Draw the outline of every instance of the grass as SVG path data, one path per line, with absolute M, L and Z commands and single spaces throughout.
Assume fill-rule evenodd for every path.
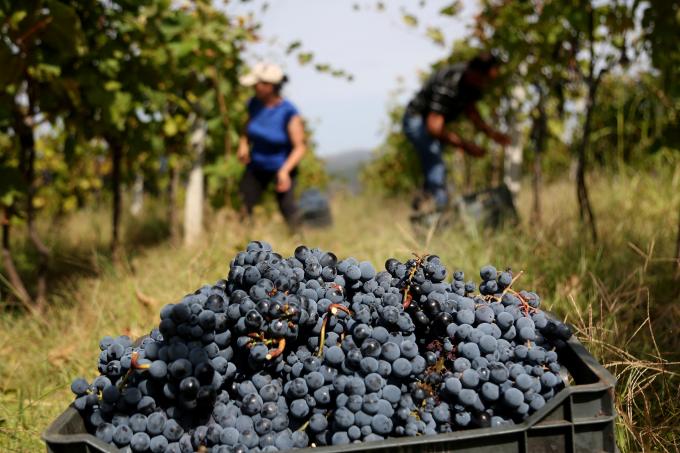
M 143 220 L 156 235 L 146 233 L 139 220 L 126 219 L 128 238 L 142 238 L 129 243 L 125 262 L 113 266 L 104 253 L 108 216 L 98 211 L 77 213 L 58 227 L 44 230 L 56 249 L 49 310 L 40 317 L 26 315 L 6 307 L 0 314 L 0 452 L 31 452 L 43 450 L 40 433 L 71 401 L 69 382 L 77 376 L 94 378 L 100 336 L 124 333 L 134 337 L 147 333 L 156 322 L 159 308 L 205 283 L 211 283 L 227 274 L 229 259 L 251 239 L 268 240 L 282 253 L 290 255 L 299 242 L 381 264 L 389 257 L 407 258 L 412 252 L 438 253 L 449 268 L 463 269 L 470 277 L 485 263 L 525 271 L 517 285 L 540 293 L 545 307 L 574 324 L 582 341 L 617 377 L 617 442 L 622 451 L 679 451 L 680 429 L 675 422 L 680 412 L 677 396 L 680 382 L 680 337 L 677 332 L 680 292 L 673 259 L 677 209 L 680 204 L 680 170 L 662 175 L 626 174 L 593 176 L 591 188 L 601 241 L 593 246 L 577 222 L 573 184 L 567 181 L 554 183 L 544 190 L 544 220 L 541 226 L 528 223 L 531 198 L 523 193 L 518 203 L 524 221 L 520 226 L 494 233 L 472 230 L 451 229 L 427 238 L 414 235 L 408 224 L 408 200 L 382 200 L 338 194 L 333 201 L 335 224 L 331 229 L 306 231 L 290 237 L 277 214 L 263 213 L 255 224 L 246 228 L 225 212 L 210 217 L 210 229 L 203 244 L 192 250 L 153 240 L 164 232 L 154 216 Z

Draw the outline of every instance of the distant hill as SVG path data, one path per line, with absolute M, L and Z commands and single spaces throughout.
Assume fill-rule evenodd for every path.
M 371 150 L 352 150 L 320 157 L 326 164 L 326 169 L 330 176 L 335 180 L 336 184 L 347 186 L 353 191 L 358 191 L 360 188 L 359 176 L 362 166 L 374 158 Z

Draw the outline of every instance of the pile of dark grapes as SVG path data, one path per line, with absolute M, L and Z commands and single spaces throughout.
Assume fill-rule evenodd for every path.
M 135 345 L 128 337 L 105 337 L 100 341 L 99 376 L 91 383 L 79 378 L 72 383 L 75 403 L 90 431 L 103 441 L 137 452 L 268 452 L 316 446 L 375 441 L 390 437 L 430 435 L 464 429 L 517 423 L 544 406 L 565 384 L 560 375 L 559 353 L 571 335 L 569 327 L 548 317 L 539 308 L 539 297 L 533 292 L 517 291 L 511 271 L 499 272 L 490 265 L 482 267 L 479 288 L 459 271 L 450 276 L 438 256 L 428 255 L 401 262 L 390 258 L 380 273 L 368 262 L 348 258 L 341 261 L 332 253 L 300 246 L 286 260 L 266 243 L 255 241 L 233 259 L 228 277 L 161 308 L 159 326 Z

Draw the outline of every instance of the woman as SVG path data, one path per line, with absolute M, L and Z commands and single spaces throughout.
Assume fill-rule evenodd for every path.
M 248 217 L 250 217 L 263 192 L 271 182 L 275 183 L 276 197 L 282 214 L 289 226 L 294 226 L 297 222 L 297 211 L 294 196 L 296 169 L 306 150 L 303 123 L 296 107 L 281 95 L 281 87 L 287 80 L 280 67 L 273 64 L 259 63 L 254 66 L 251 72 L 240 79 L 242 85 L 254 87 L 255 95 L 248 103 L 248 120 L 244 134 L 240 137 L 237 155 L 240 161 L 247 166 L 240 184 L 240 191 Z

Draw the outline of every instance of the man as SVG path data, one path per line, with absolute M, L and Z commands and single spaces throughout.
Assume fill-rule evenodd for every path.
M 403 120 L 403 128 L 406 136 L 416 149 L 420 159 L 424 176 L 424 192 L 438 211 L 444 210 L 448 204 L 448 195 L 446 187 L 446 170 L 442 156 L 444 145 L 452 145 L 475 157 L 482 157 L 485 153 L 484 149 L 471 142 L 465 140 L 451 130 L 447 129 L 447 124 L 464 113 L 477 128 L 499 144 L 506 145 L 510 143 L 510 137 L 497 131 L 482 120 L 475 104 L 482 97 L 484 89 L 498 76 L 499 61 L 490 54 L 482 54 L 465 63 L 446 66 L 436 71 L 408 105 Z M 419 210 L 431 210 L 418 206 L 414 206 Z

